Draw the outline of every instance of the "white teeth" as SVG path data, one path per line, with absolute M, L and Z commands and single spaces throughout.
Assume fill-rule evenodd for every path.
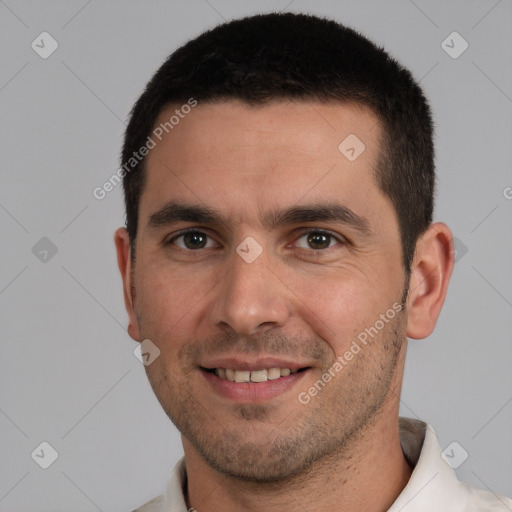
M 281 372 L 279 368 L 272 368 L 267 371 L 267 379 L 270 380 L 274 380 L 281 377 Z
M 265 370 L 252 371 L 250 377 L 251 382 L 263 382 L 267 381 L 267 370 L 263 369 Z
M 268 380 L 275 380 L 281 377 L 285 377 L 298 372 L 297 369 L 292 370 L 288 368 L 273 368 L 250 371 L 216 368 L 215 373 L 219 378 L 241 383 L 244 382 L 251 382 L 255 383 L 264 382 Z
M 250 376 L 251 372 L 249 371 L 241 371 L 235 370 L 234 374 L 235 378 L 235 382 L 250 382 Z

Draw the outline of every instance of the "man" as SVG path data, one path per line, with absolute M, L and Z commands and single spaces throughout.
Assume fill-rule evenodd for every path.
M 114 235 L 132 338 L 146 345 L 148 379 L 161 405 L 181 433 L 185 457 L 176 465 L 166 492 L 137 510 L 182 512 L 304 510 L 429 511 L 512 510 L 511 500 L 458 482 L 450 466 L 442 459 L 433 429 L 422 422 L 397 416 L 408 338 L 423 339 L 432 332 L 445 298 L 454 260 L 451 231 L 444 223 L 432 223 L 434 180 L 432 120 L 427 101 L 407 70 L 361 35 L 332 21 L 288 13 L 254 16 L 222 25 L 179 48 L 159 69 L 132 110 L 122 154 L 127 225 Z

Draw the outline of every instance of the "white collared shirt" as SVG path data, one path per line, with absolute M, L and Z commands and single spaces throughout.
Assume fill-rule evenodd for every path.
M 414 468 L 409 482 L 387 512 L 512 512 L 512 500 L 489 491 L 480 489 L 458 481 L 453 469 L 443 457 L 433 428 L 422 421 L 408 418 L 400 418 L 400 441 L 405 457 Z M 183 456 L 174 468 L 165 494 L 157 497 L 132 512 L 187 512 L 183 490 L 186 479 L 185 460 Z

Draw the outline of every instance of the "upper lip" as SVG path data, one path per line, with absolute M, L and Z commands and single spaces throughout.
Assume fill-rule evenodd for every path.
M 309 367 L 308 363 L 301 363 L 273 357 L 259 357 L 254 359 L 250 359 L 246 356 L 229 356 L 210 360 L 200 365 L 203 368 L 211 370 L 217 368 L 229 369 L 245 371 L 253 371 L 272 368 L 288 368 L 292 370 Z

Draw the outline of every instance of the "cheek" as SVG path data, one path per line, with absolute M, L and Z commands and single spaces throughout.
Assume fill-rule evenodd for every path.
M 183 374 L 186 370 L 178 355 L 183 347 L 189 342 L 195 333 L 194 326 L 197 322 L 195 313 L 200 303 L 198 293 L 199 287 L 188 280 L 177 277 L 177 273 L 161 272 L 146 272 L 138 286 L 137 312 L 139 319 L 142 337 L 151 340 L 160 350 L 159 356 L 149 365 L 145 366 L 147 376 L 156 395 L 161 402 L 165 410 L 169 410 L 174 402 L 171 390 L 183 388 L 185 378 Z
M 378 292 L 379 288 L 371 281 L 329 276 L 313 280 L 309 278 L 295 284 L 294 292 L 299 299 L 297 303 L 298 315 L 316 333 L 329 343 L 335 353 L 339 354 L 347 349 L 353 339 L 379 319 L 379 315 L 386 312 L 392 305 L 393 301 L 386 292 Z
M 137 311 L 141 317 L 143 334 L 148 337 L 154 336 L 161 344 L 164 340 L 167 344 L 174 339 L 179 339 L 183 335 L 193 318 L 195 313 L 206 298 L 213 284 L 199 275 L 188 276 L 183 272 L 177 272 L 159 269 L 151 269 L 140 273 L 144 276 L 137 284 Z

